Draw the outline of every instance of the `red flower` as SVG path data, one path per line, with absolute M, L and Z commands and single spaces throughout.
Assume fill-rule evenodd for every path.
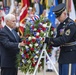
M 45 31 L 47 29 L 44 27 L 42 27 L 42 30 Z
M 32 39 L 32 42 L 35 43 L 36 41 L 36 39 Z
M 34 29 L 34 26 L 32 26 L 32 29 Z
M 40 29 L 39 29 L 36 31 L 40 33 Z
M 26 44 L 26 40 L 22 40 L 24 41 L 22 42 Z
M 37 66 L 40 67 L 42 65 L 40 64 Z
M 29 55 L 27 54 L 24 55 L 26 56 L 24 57 L 29 58 Z
M 49 48 L 47 51 L 48 53 L 52 51 L 50 50 Z
M 34 48 L 30 48 L 31 51 L 34 51 Z
M 42 41 L 44 41 L 44 38 L 42 38 Z
M 26 44 L 29 45 L 30 43 L 31 42 L 27 41 Z
M 39 36 L 36 36 L 36 38 L 39 38 Z
M 26 54 L 26 50 L 24 50 L 24 54 Z
M 32 63 L 32 65 L 34 68 L 36 64 L 34 63 Z

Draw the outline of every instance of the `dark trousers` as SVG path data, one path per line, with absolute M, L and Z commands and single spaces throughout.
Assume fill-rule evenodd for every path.
M 18 69 L 16 68 L 9 68 L 1 67 L 1 75 L 17 75 Z
M 1 54 L 0 56 L 0 68 L 1 66 Z
M 76 64 L 59 64 L 59 75 L 76 75 Z

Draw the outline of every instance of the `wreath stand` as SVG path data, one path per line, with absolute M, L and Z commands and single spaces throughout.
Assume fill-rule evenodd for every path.
M 56 75 L 59 75 L 54 65 L 47 52 L 46 49 L 47 44 L 45 43 L 44 42 L 43 49 L 42 50 L 39 58 L 36 66 L 35 65 L 35 69 L 33 75 L 36 75 L 39 63 L 40 63 L 41 58 L 44 58 L 44 70 L 43 75 L 46 75 L 46 57 L 47 57 L 51 64 L 54 69 L 54 70 L 56 73 Z M 46 32 L 46 37 L 48 37 L 48 32 Z M 49 28 L 48 31 L 50 31 L 50 29 L 51 25 L 47 28 Z
M 36 75 L 39 63 L 42 57 L 43 59 L 44 57 L 44 70 L 43 75 L 46 75 L 46 55 L 49 60 L 51 64 L 54 69 L 54 70 L 56 73 L 56 75 L 59 75 L 55 67 L 48 54 L 46 50 L 46 46 L 47 46 L 45 42 L 40 56 L 37 64 L 34 71 L 33 75 Z M 43 54 L 44 54 L 44 55 L 43 56 Z

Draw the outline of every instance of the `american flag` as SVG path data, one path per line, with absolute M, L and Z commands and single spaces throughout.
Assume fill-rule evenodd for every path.
M 25 24 L 25 19 L 27 15 L 27 12 L 29 4 L 29 0 L 21 0 L 22 7 L 20 15 L 20 22 L 19 31 L 22 36 L 23 36 L 24 32 L 25 25 L 24 22 Z

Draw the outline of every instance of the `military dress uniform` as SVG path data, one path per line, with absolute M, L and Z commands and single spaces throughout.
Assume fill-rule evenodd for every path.
M 75 70 L 76 72 L 76 25 L 74 21 L 68 17 L 63 21 L 65 22 L 60 23 L 57 28 L 57 34 L 56 38 L 52 38 L 46 37 L 45 42 L 46 43 L 49 45 L 51 44 L 51 45 L 56 47 L 59 46 L 60 46 L 60 53 L 58 62 L 59 64 L 59 75 L 76 75 Z M 65 7 L 66 6 L 62 3 L 63 4 L 60 4 L 53 10 L 57 12 L 56 13 L 55 13 L 57 17 L 64 11 Z M 59 14 L 57 13 L 58 10 Z

